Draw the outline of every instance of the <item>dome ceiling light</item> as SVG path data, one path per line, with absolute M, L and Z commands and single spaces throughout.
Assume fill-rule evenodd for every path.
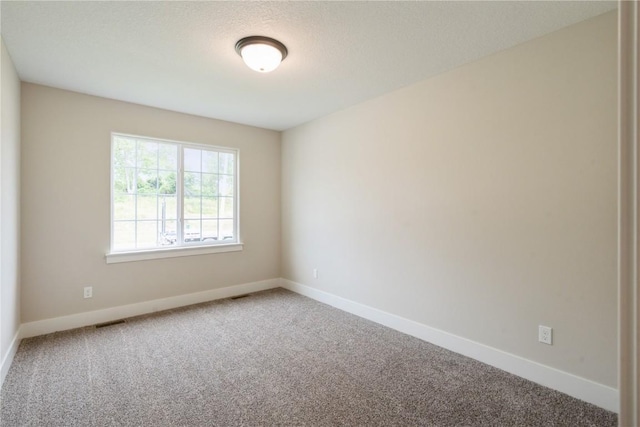
M 287 48 L 280 42 L 274 39 L 262 36 L 251 36 L 243 38 L 236 43 L 235 48 L 236 52 L 241 56 L 248 67 L 259 72 L 266 73 L 275 70 L 286 57 L 288 53 Z

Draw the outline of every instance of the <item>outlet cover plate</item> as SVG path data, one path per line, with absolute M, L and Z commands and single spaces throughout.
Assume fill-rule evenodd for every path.
M 538 338 L 539 342 L 544 343 L 550 345 L 552 345 L 552 328 L 547 326 L 539 325 L 539 333 Z

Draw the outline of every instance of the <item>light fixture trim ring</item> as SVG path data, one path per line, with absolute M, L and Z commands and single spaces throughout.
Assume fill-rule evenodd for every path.
M 235 48 L 236 52 L 241 56 L 243 56 L 241 52 L 244 47 L 249 45 L 256 44 L 263 44 L 271 46 L 275 48 L 281 52 L 282 57 L 281 62 L 288 56 L 288 51 L 285 45 L 277 40 L 268 37 L 262 36 L 250 36 L 241 39 L 236 43 Z

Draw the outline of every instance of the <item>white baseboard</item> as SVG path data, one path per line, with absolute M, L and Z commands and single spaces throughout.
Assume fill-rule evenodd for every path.
M 613 412 L 619 412 L 619 393 L 617 389 L 523 358 L 477 342 L 466 339 L 432 327 L 343 298 L 320 290 L 281 278 L 281 287 L 324 303 L 415 337 L 477 360 L 500 369 L 590 403 Z
M 262 281 L 249 283 L 195 293 L 160 299 L 22 324 L 2 362 L 0 373 L 0 387 L 6 377 L 21 339 L 150 313 L 279 287 L 284 288 L 356 315 L 469 357 L 614 412 L 619 410 L 619 394 L 617 389 L 493 348 L 408 319 L 307 286 L 284 279 L 270 279 Z
M 9 371 L 11 365 L 20 343 L 20 330 L 18 330 L 15 335 L 11 343 L 7 352 L 2 359 L 0 367 L 0 390 Z
M 279 287 L 281 279 L 270 279 L 261 281 L 248 283 L 161 299 L 154 300 L 71 315 L 26 323 L 22 324 L 20 328 L 20 338 L 25 338 L 102 323 L 174 308 L 260 291 Z

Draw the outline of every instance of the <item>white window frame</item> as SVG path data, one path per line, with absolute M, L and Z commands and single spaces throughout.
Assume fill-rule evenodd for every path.
M 243 244 L 240 238 L 240 203 L 239 198 L 240 154 L 239 149 L 218 146 L 128 134 L 117 132 L 111 132 L 110 167 L 110 250 L 106 255 L 106 263 L 114 263 L 136 261 L 226 252 L 243 251 Z M 176 234 L 179 244 L 173 246 L 139 249 L 113 250 L 114 238 L 114 187 L 115 183 L 114 164 L 114 142 L 116 137 L 121 137 L 175 145 L 178 150 L 178 166 L 176 182 L 177 216 Z M 183 242 L 184 206 L 184 150 L 188 148 L 234 154 L 234 171 L 233 196 L 234 239 L 230 241 L 215 241 Z

